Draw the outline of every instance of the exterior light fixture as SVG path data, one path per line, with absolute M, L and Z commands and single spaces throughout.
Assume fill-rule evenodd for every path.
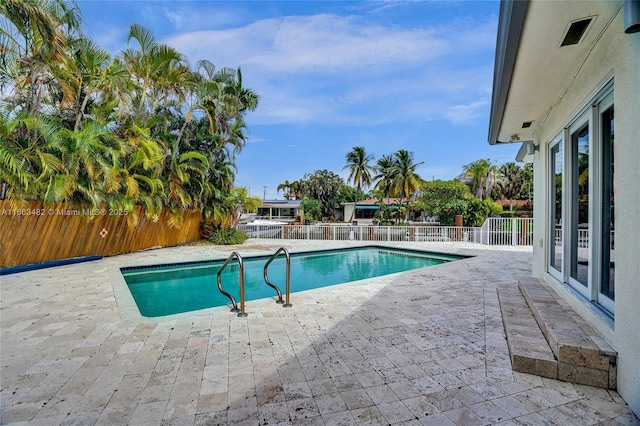
M 630 34 L 640 32 L 640 0 L 624 0 L 624 33 Z
M 534 155 L 534 153 L 539 151 L 539 144 L 535 144 L 534 142 L 528 142 L 526 145 L 526 151 L 527 155 Z

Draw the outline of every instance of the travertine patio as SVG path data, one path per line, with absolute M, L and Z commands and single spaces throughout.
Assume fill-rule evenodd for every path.
M 495 286 L 516 284 L 517 274 L 530 274 L 531 248 L 489 247 L 465 243 L 397 243 L 384 245 L 475 255 L 468 259 L 401 274 L 292 294 L 293 308 L 285 309 L 270 299 L 247 302 L 248 318 L 239 318 L 225 306 L 157 320 L 145 319 L 117 306 L 124 303 L 118 276 L 118 267 L 225 257 L 235 249 L 244 255 L 273 253 L 280 245 L 294 251 L 356 245 L 349 242 L 252 240 L 241 246 L 219 247 L 198 245 L 155 250 L 1 277 L 1 424 L 81 425 L 157 424 L 176 425 L 260 424 L 301 425 L 397 424 L 408 425 L 556 424 L 561 425 L 640 424 L 616 392 L 512 372 Z

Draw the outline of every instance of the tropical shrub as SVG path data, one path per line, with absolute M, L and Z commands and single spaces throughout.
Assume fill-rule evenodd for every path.
M 198 61 L 192 69 L 184 55 L 170 46 L 158 43 L 150 30 L 135 24 L 131 26 L 127 38 L 128 48 L 113 57 L 80 33 L 81 14 L 73 0 L 45 0 L 36 2 L 12 1 L 0 5 L 0 143 L 0 198 L 42 201 L 46 204 L 63 203 L 86 208 L 110 208 L 131 211 L 135 205 L 142 205 L 148 214 L 169 208 L 169 225 L 180 226 L 183 209 L 198 209 L 207 216 L 233 213 L 236 207 L 225 202 L 232 193 L 235 176 L 235 160 L 246 140 L 244 115 L 258 106 L 258 95 L 242 85 L 241 69 L 217 68 L 207 60 Z
M 245 242 L 250 237 L 247 233 L 237 229 L 233 228 L 216 228 L 218 229 L 213 229 L 207 239 L 214 244 L 219 245 L 232 245 L 241 244 Z
M 482 200 L 475 197 L 471 192 L 469 186 L 459 180 L 455 179 L 450 181 L 444 181 L 440 180 L 430 181 L 424 183 L 422 192 L 417 201 L 416 207 L 423 210 L 429 216 L 437 216 L 441 225 L 447 226 L 451 226 L 455 225 L 455 216 L 459 215 L 463 215 L 463 222 L 465 226 L 480 226 L 491 215 L 496 215 L 502 212 L 502 207 L 490 199 Z
M 456 215 L 467 215 L 471 202 L 475 199 L 468 186 L 457 179 L 449 181 L 438 180 L 425 182 L 421 194 L 418 198 L 416 206 L 424 211 L 427 216 L 437 216 L 441 225 L 453 227 Z
M 304 216 L 305 220 L 321 220 L 322 216 L 322 208 L 321 203 L 317 200 L 309 198 L 303 198 L 300 203 L 300 207 L 304 212 Z
M 498 216 L 502 211 L 502 206 L 490 199 L 480 200 L 475 197 L 469 201 L 468 209 L 463 216 L 464 226 L 481 226 L 489 216 Z

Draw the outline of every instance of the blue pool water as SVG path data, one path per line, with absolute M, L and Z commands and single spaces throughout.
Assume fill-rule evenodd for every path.
M 230 305 L 230 300 L 219 292 L 217 285 L 217 273 L 224 260 L 150 266 L 121 268 L 121 271 L 142 316 L 153 317 L 193 311 L 212 307 Z M 428 252 L 372 247 L 319 251 L 291 254 L 291 293 L 395 273 L 461 259 L 463 256 L 437 254 Z M 270 256 L 243 258 L 245 277 L 245 301 L 276 296 L 276 292 L 265 283 L 263 275 L 264 266 Z M 239 268 L 236 260 L 231 262 L 223 271 L 221 276 L 224 289 L 239 301 Z M 268 272 L 269 280 L 285 292 L 285 256 L 280 256 L 269 265 Z

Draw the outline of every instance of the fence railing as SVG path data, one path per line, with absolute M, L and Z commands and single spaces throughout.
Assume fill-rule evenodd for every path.
M 525 218 L 490 218 L 480 227 L 428 226 L 386 226 L 330 225 L 326 224 L 312 225 L 285 225 L 253 224 L 239 225 L 238 228 L 246 232 L 253 238 L 309 240 L 344 240 L 367 241 L 399 241 L 471 242 L 489 245 L 533 245 L 533 219 Z
M 488 218 L 480 229 L 482 238 L 479 242 L 486 245 L 533 245 L 533 218 Z
M 589 229 L 578 229 L 577 236 L 577 246 L 580 248 L 589 248 Z M 556 226 L 554 230 L 554 238 L 556 246 L 562 246 L 562 227 Z M 615 231 L 611 229 L 610 234 L 610 249 L 614 248 L 615 235 Z

